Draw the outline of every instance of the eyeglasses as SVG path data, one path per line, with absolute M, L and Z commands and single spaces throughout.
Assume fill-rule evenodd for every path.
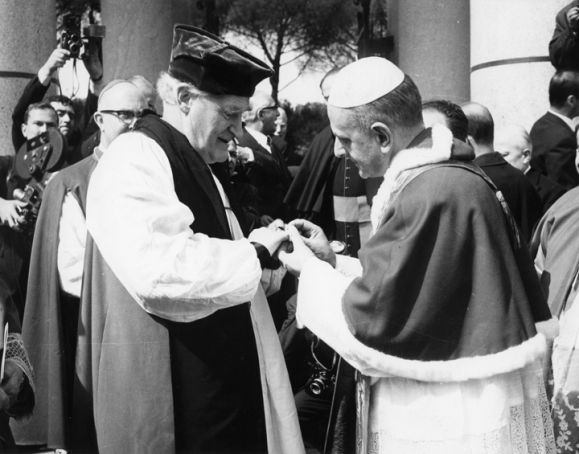
M 272 106 L 268 106 L 261 108 L 261 111 L 270 110 L 277 110 L 278 108 L 278 106 L 276 105 Z
M 97 112 L 104 114 L 109 114 L 113 115 L 123 122 L 129 124 L 135 121 L 139 118 L 143 116 L 143 111 L 119 110 L 100 110 Z

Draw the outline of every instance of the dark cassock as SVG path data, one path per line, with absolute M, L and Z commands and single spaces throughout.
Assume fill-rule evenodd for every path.
M 91 425 L 78 425 L 74 422 L 80 419 L 86 421 L 87 417 L 79 418 L 74 413 L 90 412 L 90 407 L 77 406 L 73 408 L 75 389 L 75 353 L 78 329 L 79 300 L 86 233 L 84 221 L 88 183 L 102 153 L 97 147 L 92 155 L 58 173 L 51 179 L 44 192 L 33 239 L 28 289 L 23 325 L 23 339 L 34 365 L 37 383 L 36 394 L 36 407 L 33 416 L 13 425 L 15 437 L 18 443 L 24 445 L 45 445 L 51 448 L 94 446 L 94 435 Z M 68 265 L 75 276 L 74 282 L 64 286 L 59 271 L 59 248 L 66 249 Z M 78 235 L 68 235 L 67 244 L 61 244 L 61 221 L 66 199 L 68 219 L 74 222 L 74 228 L 78 230 Z M 70 204 L 77 204 L 79 218 L 69 215 L 75 208 Z

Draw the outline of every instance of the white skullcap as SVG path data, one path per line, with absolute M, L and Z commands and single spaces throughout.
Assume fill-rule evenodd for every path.
M 399 68 L 387 59 L 378 57 L 365 57 L 346 66 L 335 76 L 328 100 L 328 104 L 335 107 L 344 108 L 348 108 L 355 107 L 367 104 L 389 93 L 401 84 L 404 79 L 405 75 Z

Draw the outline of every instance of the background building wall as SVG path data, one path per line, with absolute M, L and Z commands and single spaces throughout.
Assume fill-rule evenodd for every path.
M 469 19 L 469 2 L 464 0 L 388 0 L 388 27 L 394 36 L 395 60 L 403 71 L 410 75 L 418 86 L 424 99 L 447 99 L 460 103 L 469 99 L 470 70 Z
M 471 80 L 471 99 L 484 105 L 489 108 L 497 124 L 504 122 L 520 124 L 529 129 L 548 107 L 548 83 L 555 71 L 548 59 L 548 47 L 555 25 L 555 15 L 570 0 L 470 0 Z
M 23 89 L 33 75 L 50 55 L 56 44 L 56 17 L 54 0 L 26 0 L 26 5 L 20 0 L 0 0 L 0 67 L 0 155 L 9 155 L 14 153 L 11 139 L 12 111 Z
M 173 9 L 171 1 L 163 0 L 101 0 L 102 22 L 106 27 L 106 36 L 103 42 L 104 81 L 108 81 L 118 78 L 126 78 L 139 73 L 154 83 L 158 77 L 159 72 L 168 68 L 172 40 L 173 16 Z

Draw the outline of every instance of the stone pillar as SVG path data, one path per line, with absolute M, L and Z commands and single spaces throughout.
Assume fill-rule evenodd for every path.
M 18 0 L 0 0 L 0 57 L 0 155 L 8 155 L 14 153 L 11 139 L 12 111 L 24 87 L 50 55 L 56 44 L 56 34 L 55 29 L 56 19 L 55 4 L 54 0 L 26 0 L 25 4 Z
M 471 99 L 488 107 L 493 115 L 496 124 L 506 123 L 517 123 L 529 129 L 537 118 L 541 116 L 548 107 L 548 83 L 554 72 L 548 57 L 548 45 L 554 29 L 556 14 L 569 0 L 470 0 L 471 80 Z
M 447 99 L 459 103 L 469 99 L 469 3 L 464 0 L 388 0 L 388 17 L 389 29 L 394 36 L 395 60 L 402 70 L 411 76 L 420 89 L 423 99 Z
M 106 27 L 106 36 L 103 43 L 104 82 L 119 78 L 126 78 L 139 73 L 155 84 L 160 71 L 168 69 L 172 39 L 173 13 L 172 2 L 164 0 L 101 0 L 102 22 Z

